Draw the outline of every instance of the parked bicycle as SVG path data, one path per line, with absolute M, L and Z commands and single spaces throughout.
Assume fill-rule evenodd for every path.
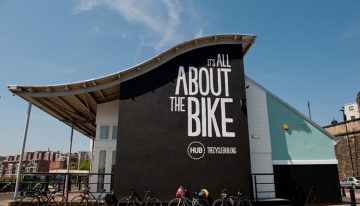
M 38 190 L 40 191 L 28 191 L 21 197 L 20 202 L 20 206 L 39 206 L 43 205 L 52 206 L 59 206 L 59 201 L 58 203 L 55 199 L 55 195 L 56 191 L 44 191 Z
M 117 206 L 118 202 L 116 196 L 112 190 L 111 192 L 106 194 L 104 197 L 105 205 L 108 206 Z
M 220 195 L 220 198 L 215 200 L 212 205 L 213 206 L 252 206 L 252 205 L 251 201 L 245 198 L 241 192 L 239 192 L 235 195 L 233 196 L 229 196 L 227 193 L 226 189 L 223 189 Z
M 209 206 L 209 203 L 207 199 L 208 195 L 209 194 L 207 190 L 203 189 L 199 192 L 196 192 L 192 193 L 192 199 L 189 198 L 186 190 L 184 187 L 180 186 L 176 193 L 176 197 L 169 202 L 168 206 Z
M 87 186 L 85 186 L 81 194 L 76 196 L 72 198 L 70 202 L 70 206 L 89 206 L 87 205 L 95 206 L 99 206 L 104 204 L 104 193 L 107 191 L 104 189 L 102 189 L 97 197 L 95 197 L 94 193 L 91 192 L 89 187 Z
M 160 199 L 155 197 L 152 197 L 150 191 L 144 191 L 145 194 L 143 199 L 142 197 L 142 199 L 137 195 L 135 190 L 131 188 L 130 190 L 131 190 L 130 196 L 121 198 L 119 200 L 117 206 L 162 206 L 162 203 Z
M 6 184 L 0 189 L 0 192 L 7 192 L 15 190 L 14 189 L 14 183 L 12 182 L 10 182 Z

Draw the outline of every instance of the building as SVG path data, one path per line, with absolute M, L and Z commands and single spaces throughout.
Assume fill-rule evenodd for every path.
M 57 157 L 55 161 L 50 162 L 49 167 L 49 171 L 62 169 L 66 169 L 67 167 L 67 159 L 65 155 L 60 155 L 62 156 Z
M 49 170 L 63 170 L 67 168 L 67 158 L 68 154 L 61 154 L 60 152 L 48 151 L 36 151 L 34 152 L 25 152 L 23 159 L 23 172 L 31 173 L 42 172 L 49 172 Z M 5 159 L 0 166 L 1 175 L 10 176 L 16 176 L 20 157 L 20 155 L 8 155 Z M 71 163 L 70 167 L 73 169 L 77 169 L 78 165 L 81 160 L 90 160 L 91 154 L 89 151 L 79 151 L 79 152 L 71 154 L 70 163 Z
M 78 157 L 78 161 L 89 160 L 91 160 L 91 152 L 87 151 L 79 151 L 76 153 Z
M 49 166 L 49 161 L 51 160 L 50 156 L 55 156 L 57 152 L 43 151 L 37 151 L 35 152 L 25 152 L 23 159 L 24 164 L 23 165 L 23 171 L 26 172 L 48 172 Z M 17 172 L 20 158 L 20 155 L 8 155 L 2 165 L 1 171 L 2 171 L 1 175 L 10 176 L 15 176 Z
M 338 161 L 339 178 L 342 179 L 349 176 L 360 176 L 360 119 L 353 119 L 355 120 L 350 120 L 346 122 L 338 122 L 325 126 L 324 125 L 324 129 L 335 137 L 336 144 L 335 145 L 336 157 Z
M 352 120 L 360 118 L 359 108 L 357 103 L 352 103 L 348 104 L 345 104 L 344 107 L 344 113 L 346 117 L 347 120 Z
M 317 201 L 321 203 L 333 203 L 341 201 L 337 162 L 333 145 L 333 137 L 314 122 L 259 84 L 244 74 L 243 58 L 255 40 L 255 35 L 226 34 L 203 37 L 184 42 L 143 63 L 130 68 L 107 76 L 75 83 L 39 86 L 28 86 L 10 85 L 9 90 L 53 116 L 68 125 L 94 140 L 93 151 L 92 172 L 100 174 L 92 178 L 93 190 L 108 189 L 113 185 L 117 196 L 128 195 L 128 188 L 136 188 L 140 191 L 149 189 L 165 201 L 171 199 L 178 185 L 185 185 L 191 192 L 205 187 L 217 195 L 225 187 L 231 192 L 240 190 L 256 199 L 277 197 L 290 198 L 301 189 L 305 201 Z M 116 176 L 107 175 L 114 172 Z

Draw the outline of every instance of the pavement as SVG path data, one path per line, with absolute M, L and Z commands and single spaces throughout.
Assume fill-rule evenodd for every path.
M 8 206 L 8 200 L 9 202 L 12 198 L 14 193 L 12 192 L 7 192 L 5 193 L 0 193 L 0 206 Z
M 8 206 L 8 202 L 11 201 L 14 193 L 12 192 L 9 192 L 5 193 L 0 193 L 0 206 Z M 351 200 L 350 199 L 350 194 L 348 189 L 346 189 L 345 192 L 346 196 L 344 197 L 343 198 L 343 202 L 339 204 L 335 204 L 338 205 L 350 205 Z M 357 204 L 355 205 L 360 205 L 360 189 L 356 189 L 355 191 L 355 195 Z

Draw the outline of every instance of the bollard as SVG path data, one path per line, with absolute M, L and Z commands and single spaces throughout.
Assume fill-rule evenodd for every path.
M 351 201 L 350 205 L 352 206 L 356 206 L 356 202 L 355 197 L 354 189 L 352 186 L 350 189 L 350 195 Z
M 344 197 L 346 197 L 346 195 L 344 187 L 341 187 L 342 195 Z

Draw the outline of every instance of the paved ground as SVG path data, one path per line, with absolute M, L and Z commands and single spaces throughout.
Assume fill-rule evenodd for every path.
M 14 192 L 13 194 L 13 192 L 9 192 L 7 193 L 0 193 L 0 206 L 8 206 L 8 202 L 12 200 Z M 77 193 L 69 193 L 69 200 L 70 200 L 75 196 L 79 195 L 79 193 L 75 192 Z M 55 196 L 55 200 L 59 201 L 61 200 L 61 196 L 57 196 L 56 198 Z
M 11 200 L 13 196 L 13 192 L 8 192 L 10 193 L 0 193 L 0 206 L 8 206 L 8 201 L 10 201 Z M 346 191 L 346 197 L 343 197 L 343 203 L 337 205 L 350 205 L 350 196 L 348 188 Z M 357 205 L 360 205 L 360 189 L 356 189 L 358 190 L 355 190 L 355 193 Z
M 12 199 L 13 195 L 13 192 L 9 192 L 11 193 L 0 193 L 0 206 L 6 206 L 8 205 L 8 201 Z

